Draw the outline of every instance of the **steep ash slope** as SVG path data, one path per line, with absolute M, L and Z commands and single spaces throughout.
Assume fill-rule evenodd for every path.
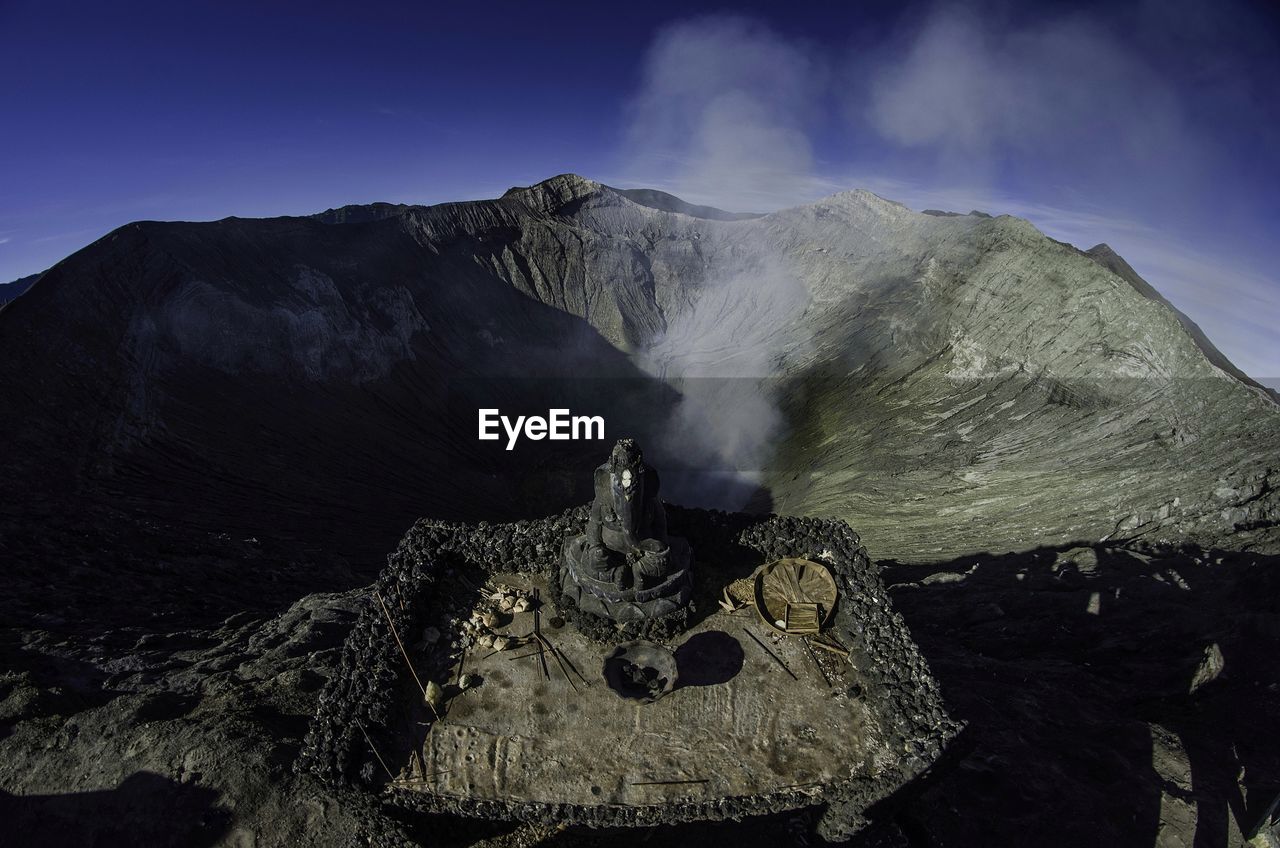
M 28 290 L 39 278 L 41 274 L 33 274 L 4 284 L 0 284 L 0 306 L 14 299 Z
M 823 309 L 818 315 L 817 346 L 801 389 L 789 395 L 797 430 L 771 478 L 775 500 L 785 508 L 851 515 L 893 555 L 931 559 L 957 550 L 1026 550 L 1038 543 L 1142 537 L 1220 539 L 1254 531 L 1269 539 L 1277 517 L 1273 486 L 1280 449 L 1278 408 L 1262 390 L 1241 383 L 1210 363 L 1171 309 L 1017 218 L 923 217 L 867 194 L 853 193 L 769 218 L 778 240 L 806 234 L 792 252 Z
M 1107 244 L 1101 243 L 1087 250 L 1085 254 L 1113 273 L 1129 282 L 1138 292 L 1151 299 L 1160 302 L 1172 310 L 1180 322 L 1212 364 L 1248 385 L 1264 389 L 1275 399 L 1280 401 L 1280 396 L 1273 390 L 1269 390 L 1251 378 L 1232 363 L 1208 338 L 1202 329 L 1186 315 L 1177 309 Z
M 541 513 L 584 496 L 546 468 L 503 476 L 503 468 L 462 461 L 476 452 L 473 412 L 459 402 L 458 385 L 508 376 L 608 377 L 590 393 L 615 428 L 659 431 L 674 402 L 669 395 L 651 409 L 627 401 L 661 378 L 690 393 L 679 377 L 772 378 L 744 411 L 706 403 L 697 427 L 670 427 L 658 449 L 696 463 L 740 460 L 719 454 L 718 441 L 756 440 L 745 461 L 761 468 L 774 510 L 842 517 L 861 529 L 878 552 L 917 559 L 1101 537 L 1270 539 L 1277 519 L 1275 468 L 1280 452 L 1280 411 L 1268 396 L 1212 364 L 1172 310 L 1097 262 L 1010 217 L 923 215 L 861 191 L 761 217 L 714 216 L 664 200 L 565 175 L 492 201 L 424 206 L 345 207 L 312 218 L 129 225 L 62 262 L 0 316 L 0 427 L 18 443 L 7 458 L 10 499 L 71 493 L 218 529 L 285 532 L 375 560 L 416 515 L 504 518 Z M 777 410 L 778 426 L 751 433 L 755 413 Z

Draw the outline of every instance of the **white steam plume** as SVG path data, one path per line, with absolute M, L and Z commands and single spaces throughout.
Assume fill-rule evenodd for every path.
M 666 175 L 665 180 L 646 180 L 693 202 L 707 202 L 743 211 L 774 207 L 780 195 L 804 201 L 806 182 L 814 164 L 808 135 L 824 85 L 822 69 L 804 45 L 789 42 L 761 25 L 742 18 L 718 16 L 680 22 L 658 34 L 646 59 L 642 89 L 632 105 L 628 143 L 635 172 Z M 808 291 L 780 253 L 759 240 L 739 247 L 698 286 L 691 303 L 671 317 L 664 333 L 641 356 L 641 366 L 681 392 L 682 400 L 670 420 L 657 453 L 677 460 L 665 475 L 670 496 L 681 501 L 725 508 L 741 508 L 760 483 L 760 472 L 768 465 L 784 423 L 773 384 L 788 355 L 805 344 L 798 320 L 809 302 Z
M 646 57 L 641 90 L 631 104 L 626 150 L 629 172 L 647 185 L 665 188 L 685 199 L 741 211 L 770 211 L 781 196 L 804 201 L 803 182 L 814 166 L 809 138 L 811 124 L 820 110 L 824 73 L 813 49 L 786 40 L 759 23 L 739 17 L 710 16 L 680 22 L 659 32 Z
M 700 287 L 696 301 L 673 319 L 662 336 L 654 340 L 640 358 L 641 367 L 681 392 L 681 400 L 667 424 L 658 454 L 678 459 L 677 472 L 666 474 L 671 497 L 686 502 L 724 508 L 742 508 L 763 481 L 761 474 L 771 458 L 785 422 L 778 405 L 775 380 L 790 360 L 808 346 L 800 320 L 810 299 L 806 287 L 778 256 L 766 251 L 710 278 Z

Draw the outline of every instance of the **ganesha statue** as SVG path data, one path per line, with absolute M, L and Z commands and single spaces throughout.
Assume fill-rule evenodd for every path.
M 691 597 L 690 549 L 685 539 L 668 536 L 665 510 L 658 496 L 659 480 L 657 472 L 645 462 L 639 446 L 629 438 L 618 441 L 608 460 L 594 471 L 594 497 L 585 532 L 565 540 L 558 577 L 561 593 L 583 611 L 621 623 L 639 622 L 668 615 L 687 606 Z

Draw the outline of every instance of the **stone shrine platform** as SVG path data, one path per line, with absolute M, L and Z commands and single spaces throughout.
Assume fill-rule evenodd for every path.
M 465 673 L 481 676 L 483 682 L 458 694 L 420 741 L 421 769 L 411 757 L 400 766 L 402 779 L 426 777 L 408 788 L 448 798 L 572 805 L 576 807 L 659 806 L 678 799 L 687 804 L 704 804 L 745 796 L 786 795 L 793 802 L 820 794 L 821 785 L 877 772 L 877 763 L 896 756 L 873 708 L 864 703 L 865 680 L 847 661 L 816 648 L 807 649 L 801 638 L 772 635 L 749 606 L 732 613 L 718 608 L 672 642 L 678 669 L 677 689 L 652 704 L 625 700 L 606 685 L 600 669 L 613 647 L 594 642 L 569 625 L 554 629 L 545 623 L 559 618 L 553 603 L 542 608 L 542 631 L 569 667 L 546 654 L 548 677 L 533 646 L 526 645 L 464 659 Z M 543 577 L 499 573 L 494 582 L 546 594 Z M 526 634 L 533 630 L 533 611 L 516 614 L 503 632 Z
M 588 826 L 638 826 L 732 819 L 818 807 L 818 835 L 829 840 L 846 839 L 864 824 L 863 811 L 885 802 L 937 764 L 961 726 L 947 716 L 934 681 L 856 535 L 843 521 L 706 511 L 665 505 L 671 533 L 687 539 L 694 553 L 694 589 L 688 618 L 680 632 L 656 638 L 677 652 L 679 686 L 655 703 L 638 705 L 617 697 L 601 679 L 600 665 L 614 644 L 552 620 L 562 618 L 546 586 L 558 567 L 564 539 L 583 532 L 589 513 L 585 507 L 537 521 L 473 525 L 421 520 L 406 536 L 370 592 L 370 601 L 345 643 L 340 674 L 327 683 L 297 765 L 330 783 L 362 786 L 407 809 L 499 820 L 539 821 Z M 798 637 L 772 634 L 750 607 L 729 615 L 717 606 L 725 586 L 784 556 L 806 558 L 829 568 L 840 594 L 833 620 L 824 632 L 849 651 L 847 657 L 818 651 L 816 665 Z M 551 656 L 546 677 L 535 657 L 509 659 L 534 647 L 493 653 L 456 637 L 490 584 L 503 583 L 541 589 L 540 628 L 560 654 L 581 673 L 573 688 Z M 427 706 L 392 632 L 402 636 L 417 679 L 444 687 L 439 718 Z M 497 631 L 523 637 L 531 626 L 526 611 L 498 624 Z

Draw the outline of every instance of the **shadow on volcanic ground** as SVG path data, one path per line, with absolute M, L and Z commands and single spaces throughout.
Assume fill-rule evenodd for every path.
M 15 796 L 0 790 L 0 815 L 9 833 L 24 834 L 29 843 L 47 846 L 138 845 L 198 848 L 215 844 L 226 834 L 231 820 L 230 812 L 218 804 L 218 793 L 205 787 L 186 785 L 154 773 L 139 771 L 128 777 L 114 789 L 58 794 Z
M 1266 730 L 1280 710 L 1280 571 L 1280 557 L 1197 549 L 1146 551 L 1084 546 L 1043 548 L 1024 553 L 968 556 L 944 564 L 909 566 L 882 562 L 891 594 L 941 684 L 952 714 L 969 724 L 960 761 L 904 808 L 898 819 L 915 844 L 1154 845 L 1162 829 L 1182 823 L 1198 847 L 1226 846 L 1233 831 L 1248 834 L 1280 788 L 1280 738 Z M 1192 683 L 1215 644 L 1222 660 L 1219 674 L 1192 691 Z

